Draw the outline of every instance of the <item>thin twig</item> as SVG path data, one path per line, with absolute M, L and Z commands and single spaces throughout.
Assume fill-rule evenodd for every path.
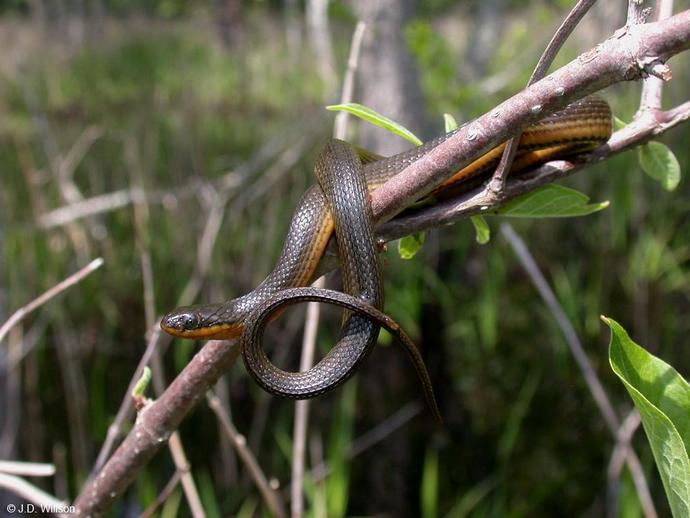
M 641 423 L 641 417 L 638 410 L 634 409 L 628 413 L 622 423 L 617 433 L 617 438 L 612 452 L 607 471 L 608 489 L 608 504 L 607 515 L 612 518 L 618 516 L 617 508 L 618 496 L 618 488 L 620 485 L 620 478 L 623 466 L 624 466 L 630 450 L 630 443 L 635 432 Z
M 47 508 L 56 510 L 57 512 L 67 506 L 65 502 L 58 499 L 26 481 L 20 477 L 0 472 L 0 487 L 20 496 L 26 500 L 40 507 L 42 506 Z
M 378 227 L 377 232 L 380 239 L 389 241 L 414 233 L 451 224 L 476 214 L 493 214 L 500 206 L 513 199 L 539 187 L 563 178 L 596 163 L 628 150 L 664 133 L 680 124 L 690 120 L 690 100 L 668 111 L 656 113 L 655 117 L 640 117 L 612 135 L 608 142 L 597 149 L 588 156 L 582 157 L 577 161 L 557 160 L 546 163 L 537 169 L 518 178 L 508 178 L 502 199 L 498 201 L 486 187 L 477 188 L 451 200 L 444 201 L 409 215 L 402 215 Z
M 628 0 L 627 20 L 626 23 L 627 26 L 636 25 L 645 23 L 646 20 L 650 13 L 650 9 L 644 7 L 645 0 Z
M 527 83 L 527 87 L 543 78 L 559 51 L 579 22 L 597 0 L 579 0 L 556 31 L 540 58 Z M 489 190 L 495 193 L 499 198 L 505 187 L 505 183 L 516 151 L 520 140 L 521 132 L 519 132 L 507 142 L 503 154 L 489 184 Z M 533 109 L 538 111 L 542 109 L 536 104 Z
M 303 498 L 303 480 L 305 469 L 305 456 L 310 400 L 300 400 L 295 402 L 295 409 L 293 429 L 292 463 L 291 472 L 291 485 L 290 489 L 291 499 L 291 518 L 301 518 L 304 509 Z M 307 371 L 313 363 L 320 312 L 319 304 L 311 302 L 307 305 L 300 363 L 300 371 Z M 321 288 L 325 287 L 325 277 L 322 276 L 313 283 L 314 287 Z
M 307 399 L 295 402 L 295 412 L 293 432 L 293 443 L 291 485 L 291 518 L 300 518 L 303 513 L 303 482 L 308 420 L 310 403 Z M 307 371 L 313 364 L 320 310 L 319 304 L 311 301 L 307 306 L 300 364 L 300 371 Z M 362 39 L 366 25 L 363 21 L 358 21 L 352 38 L 346 73 L 343 82 L 343 87 L 340 103 L 347 103 L 352 100 L 355 74 L 357 69 Z M 339 112 L 334 123 L 334 138 L 346 139 L 348 116 L 347 112 Z M 315 287 L 321 288 L 325 287 L 325 278 L 321 277 L 314 282 Z
M 15 311 L 11 316 L 0 328 L 0 344 L 10 329 L 21 321 L 30 313 L 64 291 L 82 280 L 91 273 L 102 266 L 104 263 L 104 259 L 99 257 L 65 279 L 46 291 L 31 302 Z
M 184 495 L 192 515 L 195 518 L 205 518 L 205 513 L 191 472 L 190 465 L 179 432 L 175 430 L 170 435 L 168 442 L 168 446 L 177 472 L 180 473 L 180 477 Z M 157 396 L 161 395 L 166 389 L 160 350 L 154 347 L 153 353 L 150 360 L 154 390 Z
M 660 77 L 650 76 L 645 78 L 643 83 L 639 111 L 640 112 L 660 110 L 662 106 L 662 94 L 664 82 Z M 673 0 L 657 0 L 656 6 L 655 21 L 661 21 L 671 16 L 673 11 Z
M 133 413 L 133 402 L 130 394 L 140 377 L 144 367 L 149 363 L 156 348 L 163 348 L 172 341 L 169 335 L 162 334 L 157 324 L 147 334 L 149 338 L 146 349 L 137 367 L 134 372 L 114 420 L 108 428 L 107 434 L 91 473 L 90 481 L 94 474 L 100 471 L 111 454 L 125 422 Z M 205 274 L 208 270 L 211 258 L 211 251 L 217 240 L 221 226 L 221 221 L 225 207 L 223 203 L 214 203 L 210 210 L 198 246 L 197 260 L 193 272 L 176 303 L 179 306 L 190 304 L 196 297 L 201 287 Z M 236 188 L 238 184 L 235 180 L 249 178 L 254 171 L 275 155 L 278 151 L 277 141 L 271 141 L 260 149 L 253 158 L 222 179 L 219 183 L 220 193 Z M 227 198 L 215 200 L 227 203 Z M 139 196 L 144 195 L 143 190 Z
M 69 151 L 59 163 L 58 172 L 59 176 L 66 179 L 71 179 L 77 167 L 93 144 L 104 134 L 103 129 L 98 126 L 93 125 L 85 129 L 79 136 Z M 76 199 L 80 196 L 77 190 L 73 194 Z
M 153 503 L 148 506 L 142 513 L 139 518 L 148 518 L 154 515 L 158 508 L 164 504 L 176 488 L 180 481 L 181 475 L 179 471 L 176 471 L 166 484 Z
M 133 404 L 131 394 L 142 374 L 144 367 L 148 364 L 153 353 L 158 343 L 162 333 L 158 325 L 154 325 L 147 333 L 149 337 L 146 348 L 137 366 L 125 392 L 125 396 L 112 423 L 108 427 L 105 440 L 100 450 L 91 472 L 90 479 L 101 470 L 114 448 L 116 442 L 119 436 L 125 421 L 129 418 L 133 411 Z
M 355 458 L 388 437 L 394 432 L 420 413 L 424 408 L 422 404 L 417 401 L 413 401 L 398 410 L 392 415 L 373 428 L 352 441 L 352 443 L 346 454 L 348 460 Z M 326 462 L 324 462 L 313 467 L 311 471 L 311 476 L 314 481 L 322 480 L 329 472 L 330 468 Z
M 617 440 L 620 426 L 620 421 L 598 377 L 587 356 L 576 332 L 534 259 L 522 239 L 516 234 L 511 225 L 505 223 L 500 226 L 501 233 L 509 243 L 547 307 L 554 317 L 563 334 L 571 354 L 578 365 L 597 407 L 613 437 Z M 639 461 L 632 447 L 628 452 L 628 466 L 635 477 L 635 470 L 640 470 L 637 474 L 641 478 L 634 478 L 640 502 L 647 518 L 652 518 L 657 516 L 648 486 L 639 465 Z
M 337 81 L 334 64 L 334 60 L 328 16 L 328 0 L 307 0 L 305 8 L 305 14 L 310 42 L 316 56 L 320 78 L 324 85 L 325 96 L 330 97 L 335 89 Z
M 134 220 L 137 248 L 139 249 L 142 267 L 143 293 L 146 327 L 150 330 L 155 324 L 154 278 L 149 247 L 149 238 L 148 229 L 150 212 L 147 198 L 145 194 L 133 206 Z M 173 461 L 180 476 L 184 495 L 193 518 L 205 518 L 205 513 L 190 468 L 181 438 L 178 432 L 174 432 L 168 441 L 168 445 Z M 145 193 L 138 149 L 136 141 L 130 138 L 127 142 L 126 154 L 133 186 L 140 189 Z M 153 352 L 151 365 L 155 392 L 160 395 L 165 389 L 165 382 L 162 364 L 160 360 L 160 352 L 156 347 Z
M 285 509 L 285 504 L 279 492 L 272 487 L 263 471 L 257 461 L 253 453 L 247 446 L 245 437 L 238 432 L 228 414 L 225 410 L 219 398 L 213 390 L 209 390 L 206 394 L 208 405 L 216 415 L 224 431 L 246 468 L 262 496 L 271 513 L 279 518 L 283 518 L 287 516 Z
M 358 60 L 364 33 L 366 29 L 366 22 L 359 20 L 356 25 L 352 38 L 350 53 L 348 57 L 347 68 L 343 81 L 341 101 L 346 102 L 350 102 L 353 97 L 355 78 L 355 72 L 358 66 Z M 346 139 L 348 115 L 346 111 L 341 111 L 336 114 L 334 122 L 334 138 Z
M 149 202 L 168 206 L 195 196 L 199 190 L 208 187 L 223 192 L 246 193 L 242 187 L 259 171 L 282 150 L 288 152 L 296 146 L 295 142 L 285 142 L 285 132 L 281 131 L 278 136 L 268 141 L 248 160 L 219 178 L 207 184 L 196 179 L 173 189 L 157 189 L 146 193 L 140 188 L 123 189 L 78 200 L 49 211 L 45 211 L 37 218 L 39 226 L 44 229 L 62 226 L 74 221 L 107 212 L 114 211 L 140 201 L 146 195 Z M 316 125 L 312 117 L 302 127 L 306 130 L 295 139 L 299 143 L 307 137 L 313 139 Z
M 29 462 L 11 461 L 0 460 L 0 472 L 12 475 L 22 476 L 41 477 L 53 476 L 55 473 L 55 468 L 54 464 Z
M 563 108 L 569 103 L 617 82 L 637 79 L 653 71 L 646 66 L 647 58 L 662 60 L 690 48 L 690 10 L 661 21 L 624 29 L 580 56 L 463 127 L 413 162 L 372 193 L 372 207 L 377 223 L 387 221 L 429 193 L 449 177 L 523 128 Z M 538 111 L 534 110 L 535 105 L 542 108 Z
M 205 518 L 206 514 L 203 507 L 195 482 L 192 476 L 189 463 L 178 431 L 172 433 L 168 442 L 169 448 L 175 464 L 176 470 L 180 475 L 183 491 L 193 518 Z

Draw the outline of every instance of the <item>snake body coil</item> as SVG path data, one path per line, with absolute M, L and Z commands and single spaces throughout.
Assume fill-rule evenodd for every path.
M 248 294 L 224 303 L 177 308 L 162 319 L 161 326 L 169 334 L 185 338 L 225 339 L 241 336 L 248 321 L 251 327 L 242 338 L 245 361 L 252 376 L 270 392 L 293 398 L 308 398 L 325 392 L 349 377 L 375 342 L 379 325 L 385 325 L 386 316 L 367 313 L 363 306 L 381 308 L 382 298 L 369 204 L 357 200 L 366 200 L 366 188 L 369 193 L 453 134 L 449 134 L 402 153 L 365 164 L 362 169 L 367 180 L 336 182 L 341 166 L 349 170 L 358 167 L 359 160 L 348 144 L 336 141 L 329 143 L 315 168 L 326 193 L 314 185 L 302 197 L 295 212 L 276 267 L 258 287 Z M 336 226 L 348 230 L 342 233 L 336 229 L 345 291 L 364 302 L 359 303 L 345 296 L 346 300 L 317 291 L 290 291 L 291 300 L 321 300 L 341 305 L 355 311 L 345 322 L 340 341 L 316 366 L 306 372 L 294 373 L 280 371 L 271 364 L 263 353 L 252 356 L 256 351 L 252 346 L 260 337 L 266 317 L 291 302 L 282 301 L 284 291 L 310 283 L 334 228 L 334 216 Z M 567 157 L 590 150 L 607 141 L 612 131 L 610 106 L 599 96 L 589 96 L 527 128 L 522 135 L 511 173 L 533 167 L 553 159 Z M 502 144 L 458 172 L 431 193 L 431 197 L 453 196 L 475 184 L 494 168 L 503 150 Z M 329 200 L 336 208 L 329 208 Z M 348 220 L 355 211 L 354 220 Z M 361 231 L 362 225 L 370 227 Z

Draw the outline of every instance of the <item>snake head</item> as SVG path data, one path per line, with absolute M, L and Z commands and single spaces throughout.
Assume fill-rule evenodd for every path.
M 162 330 L 173 336 L 190 339 L 229 339 L 238 337 L 242 330 L 242 324 L 222 317 L 227 313 L 226 305 L 218 304 L 187 306 L 175 309 L 163 317 L 160 324 Z

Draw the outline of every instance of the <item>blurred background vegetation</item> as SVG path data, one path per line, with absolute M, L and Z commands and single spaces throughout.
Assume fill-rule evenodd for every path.
M 57 477 L 36 482 L 61 498 L 73 499 L 87 476 L 142 353 L 153 315 L 146 315 L 145 284 L 150 282 L 154 313 L 163 314 L 181 302 L 209 302 L 235 297 L 252 289 L 272 267 L 297 199 L 310 183 L 314 158 L 332 126 L 332 115 L 322 108 L 337 98 L 358 6 L 330 2 L 331 78 L 312 39 L 301 1 L 91 0 L 3 0 L 0 9 L 0 320 L 96 256 L 104 257 L 106 266 L 31 316 L 0 348 L 0 458 L 56 462 Z M 410 262 L 397 258 L 394 245 L 385 257 L 386 308 L 416 340 L 428 362 L 447 426 L 440 432 L 422 406 L 415 373 L 397 347 L 378 347 L 352 382 L 312 404 L 308 457 L 313 468 L 325 459 L 332 470 L 325 480 L 308 475 L 309 516 L 602 516 L 610 506 L 606 474 L 613 443 L 555 322 L 498 232 L 487 246 L 478 245 L 469 222 L 428 234 L 424 251 Z M 608 210 L 580 219 L 520 221 L 515 224 L 553 286 L 621 416 L 632 406 L 607 364 L 608 329 L 598 320 L 601 313 L 621 321 L 634 339 L 687 375 L 690 369 L 686 346 L 690 289 L 687 181 L 671 194 L 641 173 L 633 151 L 566 180 L 596 201 L 612 200 Z M 523 87 L 538 56 L 571 3 L 566 1 L 429 1 L 401 2 L 411 14 L 399 31 L 413 59 L 423 99 L 421 120 L 403 122 L 423 136 L 441 133 L 443 111 L 467 121 Z M 267 513 L 209 409 L 203 406 L 182 423 L 181 434 L 208 516 Z M 226 405 L 266 472 L 285 487 L 289 484 L 293 404 L 261 393 L 238 364 L 219 386 Z M 601 2 L 586 18 L 558 59 L 562 64 L 604 38 L 624 22 L 625 3 Z M 165 449 L 141 473 L 114 512 L 135 515 L 152 502 L 175 469 Z M 302 310 L 296 310 L 271 327 L 265 343 L 284 356 L 282 365 L 296 367 Z M 604 92 L 620 119 L 630 120 L 639 99 L 640 84 L 623 84 Z M 183 368 L 199 344 L 176 340 L 163 352 L 163 367 L 168 382 Z M 671 61 L 675 74 L 663 101 L 669 107 L 687 99 L 688 53 Z M 659 512 L 668 512 L 651 454 L 640 430 L 635 439 Z M 638 516 L 641 511 L 627 474 L 617 493 L 618 516 Z M 689 129 L 686 125 L 663 137 L 687 172 Z M 327 350 L 337 330 L 338 316 L 334 310 L 318 341 Z M 164 506 L 164 513 L 187 512 L 179 488 Z M 363 68 L 357 81 L 375 89 Z M 382 441 L 370 443 L 372 429 L 381 433 Z M 209 245 L 215 224 L 218 239 Z

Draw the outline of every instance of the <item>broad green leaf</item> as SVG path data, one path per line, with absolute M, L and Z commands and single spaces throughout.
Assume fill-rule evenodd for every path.
M 476 240 L 478 244 L 487 244 L 490 239 L 490 230 L 489 226 L 484 217 L 480 216 L 473 216 L 470 218 L 474 227 L 476 236 Z
M 403 237 L 398 242 L 398 252 L 401 258 L 407 260 L 412 259 L 422 247 L 424 243 L 425 236 L 423 232 Z
M 690 386 L 677 371 L 667 364 L 649 353 L 631 340 L 624 329 L 614 320 L 602 317 L 611 329 L 612 334 L 609 352 L 609 358 L 613 370 L 622 381 L 639 411 L 666 493 L 674 517 L 690 517 L 690 461 L 688 454 L 690 447 Z
M 588 215 L 608 207 L 609 201 L 590 204 L 588 196 L 576 190 L 555 184 L 550 184 L 537 189 L 511 201 L 497 210 L 496 214 L 512 217 L 531 218 L 568 217 Z
M 345 111 L 354 115 L 375 125 L 385 129 L 410 141 L 417 145 L 421 145 L 422 141 L 411 132 L 401 125 L 370 108 L 357 103 L 344 103 L 346 104 L 330 105 L 325 108 L 331 111 Z
M 664 143 L 652 141 L 640 146 L 638 156 L 640 165 L 647 174 L 654 179 L 660 182 L 663 188 L 668 191 L 674 190 L 679 183 L 681 174 L 679 162 L 671 150 Z
M 444 113 L 444 124 L 446 133 L 456 130 L 458 127 L 457 121 L 456 120 L 452 115 L 448 113 Z

